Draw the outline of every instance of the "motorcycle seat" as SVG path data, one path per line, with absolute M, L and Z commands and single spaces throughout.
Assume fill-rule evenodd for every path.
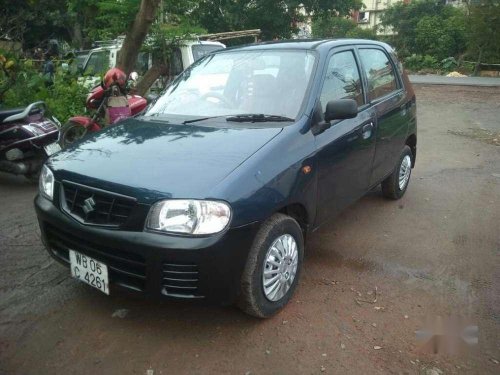
M 0 109 L 0 123 L 3 123 L 5 119 L 13 115 L 19 114 L 23 112 L 26 108 L 27 107 L 17 107 L 19 108 L 4 109 Z M 32 115 L 40 111 L 37 107 L 30 112 L 31 116 Z
M 21 107 L 17 108 L 5 109 L 0 110 L 0 123 L 4 121 L 7 117 L 21 113 L 26 107 Z

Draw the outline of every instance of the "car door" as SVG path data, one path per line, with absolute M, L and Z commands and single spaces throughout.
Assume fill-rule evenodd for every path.
M 322 79 L 323 84 L 318 97 L 318 102 L 321 107 L 321 113 L 324 113 L 328 101 L 348 98 L 356 100 L 358 104 L 358 114 L 355 118 L 333 121 L 331 127 L 322 133 L 318 134 L 315 139 L 317 151 L 316 158 L 318 171 L 317 188 L 317 220 L 318 225 L 341 210 L 364 194 L 368 187 L 375 147 L 374 140 L 374 133 L 376 129 L 376 119 L 374 111 L 366 102 L 357 56 L 354 48 L 334 49 L 327 59 L 326 66 Z
M 409 114 L 402 82 L 396 71 L 393 61 L 382 47 L 374 46 L 363 46 L 358 49 L 363 74 L 367 83 L 367 97 L 370 105 L 376 113 L 377 119 L 376 146 L 372 174 L 370 178 L 370 186 L 377 184 L 382 179 L 392 172 L 399 157 L 407 135 Z

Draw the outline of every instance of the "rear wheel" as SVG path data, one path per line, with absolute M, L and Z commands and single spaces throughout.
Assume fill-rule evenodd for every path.
M 400 199 L 404 194 L 408 186 L 411 175 L 411 171 L 413 163 L 413 155 L 409 146 L 405 145 L 393 173 L 384 180 L 381 184 L 384 197 L 395 200 Z
M 283 214 L 275 214 L 264 223 L 256 236 L 248 257 L 241 281 L 241 290 L 239 305 L 242 310 L 255 317 L 264 318 L 272 316 L 285 306 L 293 295 L 299 280 L 303 260 L 304 244 L 302 231 L 298 223 L 292 218 Z
M 63 148 L 67 146 L 84 137 L 87 132 L 87 128 L 80 124 L 72 121 L 69 121 L 61 127 L 60 132 L 60 139 L 59 143 Z

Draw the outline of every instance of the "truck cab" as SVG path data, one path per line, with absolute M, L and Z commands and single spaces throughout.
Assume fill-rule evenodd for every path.
M 88 88 L 94 87 L 100 83 L 102 74 L 111 68 L 116 66 L 119 52 L 123 44 L 124 38 L 120 38 L 115 40 L 107 42 L 95 42 L 99 46 L 91 50 L 85 60 L 80 66 L 83 76 L 79 78 L 78 82 Z M 170 60 L 170 76 L 168 81 L 179 74 L 193 63 L 207 54 L 226 47 L 223 43 L 215 41 L 185 40 L 180 43 L 174 50 L 172 58 Z M 151 53 L 144 52 L 140 52 L 134 69 L 141 77 L 152 65 L 152 58 Z

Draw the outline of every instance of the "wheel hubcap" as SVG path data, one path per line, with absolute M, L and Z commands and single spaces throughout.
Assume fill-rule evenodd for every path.
M 284 234 L 277 238 L 269 248 L 264 259 L 264 269 L 262 278 L 265 297 L 269 300 L 274 302 L 279 300 L 284 297 L 291 287 L 295 278 L 298 266 L 298 251 L 297 244 L 294 238 L 288 234 Z
M 407 184 L 410 177 L 411 169 L 411 159 L 409 155 L 405 155 L 401 163 L 399 173 L 399 186 L 400 190 L 403 190 Z

